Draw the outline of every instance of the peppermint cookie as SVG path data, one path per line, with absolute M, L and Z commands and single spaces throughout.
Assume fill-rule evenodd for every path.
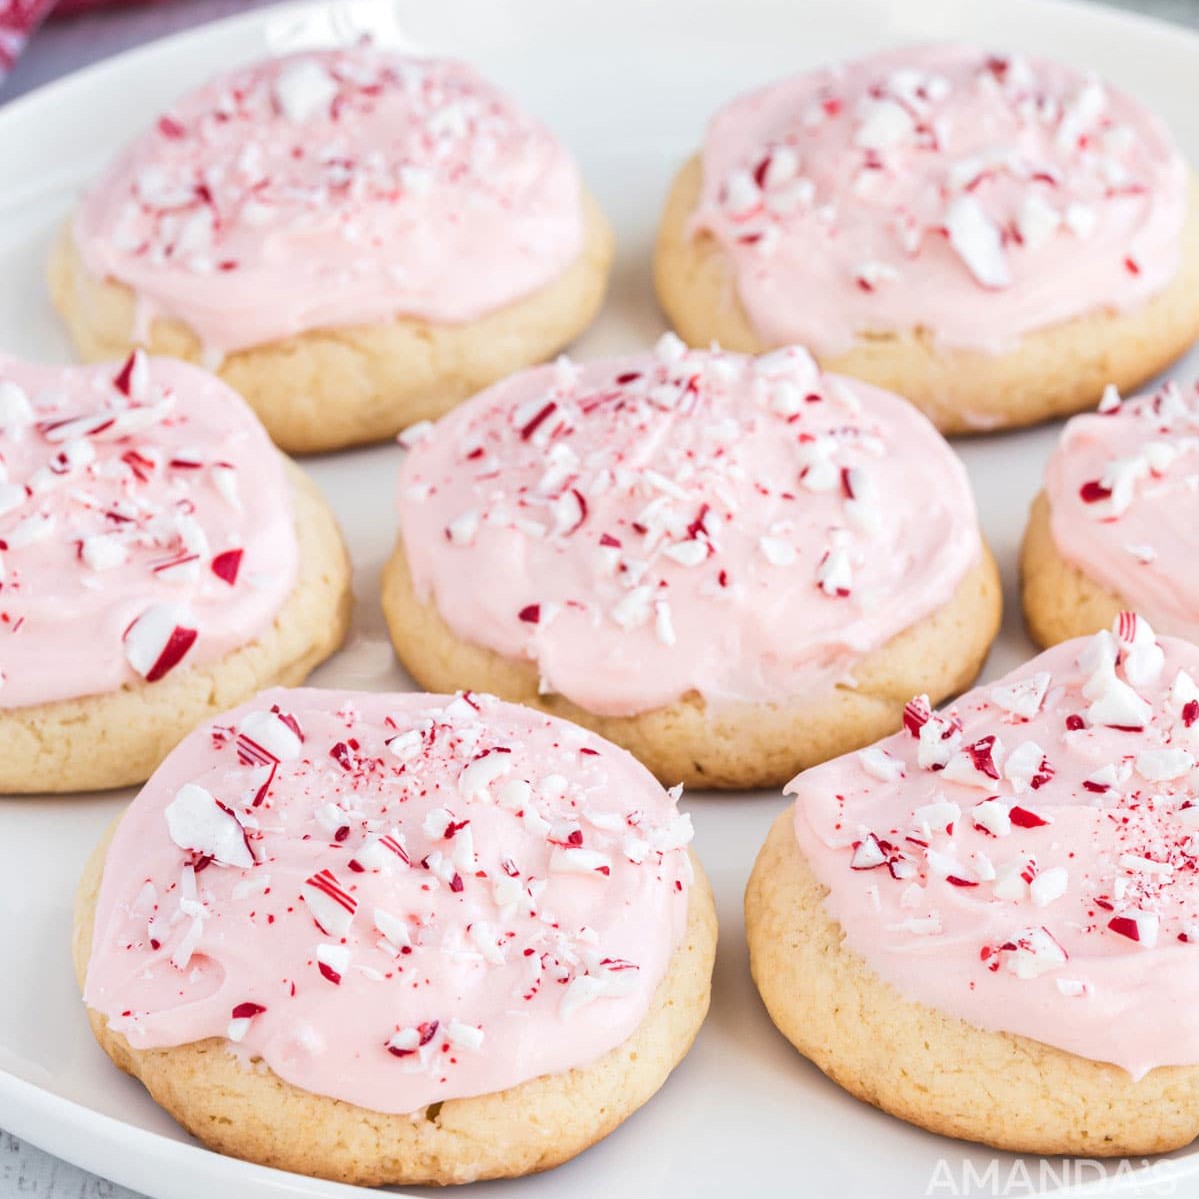
M 613 246 L 606 220 L 581 185 L 574 161 L 552 134 L 470 68 L 457 62 L 411 57 L 369 46 L 308 52 L 239 69 L 185 97 L 130 146 L 88 192 L 53 253 L 49 277 L 52 296 L 83 358 L 118 357 L 134 344 L 208 365 L 248 399 L 279 446 L 297 452 L 325 450 L 387 437 L 418 419 L 431 417 L 513 370 L 550 356 L 588 325 L 603 297 Z
M 471 400 L 430 430 L 416 430 L 399 478 L 400 538 L 384 576 L 384 607 L 398 655 L 416 679 L 431 690 L 483 689 L 573 719 L 631 750 L 665 782 L 724 788 L 780 785 L 801 768 L 865 744 L 899 726 L 904 701 L 915 687 L 944 698 L 972 682 L 997 629 L 1001 600 L 995 566 L 980 537 L 974 505 L 962 464 L 924 418 L 901 400 L 867 385 L 820 373 L 808 353 L 795 347 L 760 358 L 686 348 L 669 334 L 653 353 L 581 366 L 566 361 L 520 374 Z
M 624 751 L 575 726 L 489 697 L 276 690 L 196 731 L 156 772 L 87 868 L 77 899 L 75 957 L 93 1030 L 104 1050 L 187 1129 L 218 1151 L 271 1166 L 359 1184 L 442 1184 L 524 1174 L 560 1164 L 606 1135 L 652 1096 L 688 1049 L 707 1011 L 716 933 L 712 895 L 686 853 L 692 830 L 675 799 Z
M 339 645 L 349 620 L 349 566 L 336 524 L 315 486 L 276 450 L 244 402 L 212 375 L 178 361 L 145 358 L 138 350 L 123 364 L 69 368 L 38 366 L 0 356 L 0 760 L 0 793 L 93 790 L 142 782 L 172 747 L 200 721 L 277 683 L 298 683 Z
M 1188 1144 L 1199 1132 L 1199 1028 L 1191 1015 L 1199 971 L 1199 771 L 1199 649 L 1187 642 L 1155 637 L 1145 619 L 1124 612 L 1110 631 L 1058 645 L 991 687 L 978 688 L 940 715 L 920 696 L 908 706 L 903 731 L 875 746 L 809 771 L 789 785 L 797 803 L 775 823 L 749 882 L 746 907 L 753 974 L 773 1020 L 800 1051 L 855 1096 L 932 1131 L 1026 1153 L 1121 1156 L 1165 1151 Z
M 665 207 L 655 258 L 659 299 L 679 333 L 689 342 L 753 352 L 794 342 L 808 345 L 825 368 L 861 378 L 910 398 L 945 432 L 966 432 L 1024 424 L 1094 406 L 1107 382 L 1130 389 L 1166 366 L 1199 336 L 1199 218 L 1186 166 L 1166 126 L 1131 97 L 1059 63 L 988 54 L 958 44 L 901 49 L 784 81 L 735 100 L 713 118 L 701 153 L 681 169 Z
M 1044 646 L 1107 627 L 1118 612 L 1131 606 L 1144 613 L 1158 630 L 1199 642 L 1199 581 L 1192 566 L 1199 551 L 1199 532 L 1195 520 L 1199 491 L 1199 388 L 1167 383 L 1154 392 L 1124 401 L 1110 388 L 1096 413 L 1076 417 L 1067 424 L 1046 469 L 1044 490 L 1034 501 L 1022 551 L 1021 569 L 1024 610 L 1031 635 Z

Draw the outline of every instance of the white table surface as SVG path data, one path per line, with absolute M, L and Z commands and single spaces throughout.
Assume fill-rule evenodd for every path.
M 265 5 L 270 0 L 170 0 L 145 6 L 133 6 L 52 23 L 39 30 L 0 88 L 0 104 L 80 67 L 146 41 L 237 12 Z M 0 1197 L 20 1196 L 32 1199 L 138 1199 L 135 1193 L 74 1167 L 0 1130 Z M 1199 0 L 1115 0 L 1121 7 L 1199 27 Z M 815 8 L 818 0 L 801 0 Z

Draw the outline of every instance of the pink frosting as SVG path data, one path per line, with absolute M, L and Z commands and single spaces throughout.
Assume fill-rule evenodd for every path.
M 1199 487 L 1199 386 L 1185 390 L 1169 382 L 1155 392 L 1124 401 L 1110 387 L 1098 412 L 1070 420 L 1046 469 L 1045 489 L 1051 504 L 1051 534 L 1061 557 L 1144 612 L 1159 630 L 1199 641 L 1199 583 L 1193 566 L 1199 551 L 1199 531 L 1193 518 Z
M 139 350 L 126 363 L 74 368 L 39 366 L 0 355 L 0 708 L 13 708 L 111 691 L 142 679 L 154 682 L 176 667 L 210 661 L 254 639 L 273 619 L 295 584 L 298 556 L 289 486 L 281 458 L 242 399 L 211 375 L 171 359 L 146 359 Z
M 474 320 L 551 282 L 579 255 L 582 236 L 580 187 L 574 163 L 552 134 L 465 65 L 360 47 L 273 59 L 223 76 L 187 96 L 128 148 L 83 200 L 75 222 L 75 240 L 88 270 L 134 288 L 143 334 L 153 316 L 179 317 L 215 355 L 310 330 L 382 322 L 404 314 L 449 324 Z
M 415 586 L 461 639 L 537 665 L 543 686 L 596 713 L 631 714 L 668 704 L 693 690 L 712 703 L 809 697 L 851 680 L 855 660 L 946 603 L 981 552 L 976 516 L 964 469 L 928 421 L 903 400 L 859 382 L 821 375 L 807 352 L 795 347 L 756 359 L 713 351 L 689 351 L 668 335 L 653 354 L 581 365 L 565 362 L 520 373 L 460 406 L 430 430 L 416 430 L 399 481 L 399 522 Z
M 905 730 L 860 753 L 842 757 L 798 776 L 787 789 L 797 797 L 794 826 L 799 846 L 828 893 L 827 909 L 844 930 L 846 945 L 905 996 L 985 1029 L 1019 1034 L 1087 1058 L 1115 1063 L 1137 1078 L 1156 1066 L 1199 1063 L 1199 1027 L 1192 1014 L 1199 977 L 1199 685 L 1199 649 L 1187 642 L 1156 638 L 1144 618 L 1124 613 L 1111 632 L 1058 645 L 993 685 L 974 690 L 941 715 L 931 714 L 923 696 L 908 705 Z
M 643 1018 L 686 926 L 690 824 L 669 794 L 630 755 L 578 727 L 490 697 L 274 690 L 191 735 L 152 777 L 126 814 L 108 851 L 84 998 L 137 1048 L 175 1046 L 217 1036 L 300 1088 L 383 1112 L 406 1113 L 440 1100 L 499 1091 L 530 1079 L 587 1065 L 628 1038 Z
M 1131 97 L 1056 62 L 990 55 L 960 44 L 905 48 L 786 80 L 735 100 L 713 118 L 703 152 L 703 190 L 692 228 L 711 231 L 730 258 L 740 297 L 758 334 L 771 343 L 803 342 L 822 354 L 845 351 L 859 333 L 927 330 L 940 344 L 999 352 L 1030 332 L 1099 309 L 1133 309 L 1168 286 L 1178 270 L 1187 200 L 1187 170 L 1165 126 Z

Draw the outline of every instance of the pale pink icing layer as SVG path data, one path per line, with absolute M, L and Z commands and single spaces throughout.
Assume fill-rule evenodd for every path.
M 907 47 L 781 82 L 735 100 L 713 118 L 703 150 L 703 189 L 692 227 L 713 233 L 730 257 L 740 297 L 757 332 L 770 343 L 802 342 L 825 355 L 845 351 L 859 334 L 924 329 L 941 345 L 1000 351 L 1027 333 L 1099 309 L 1133 309 L 1168 286 L 1179 268 L 1187 197 L 1187 169 L 1166 127 L 1131 97 L 1056 62 L 990 55 L 965 45 Z
M 899 398 L 858 382 L 821 375 L 806 352 L 795 347 L 760 358 L 690 349 L 668 335 L 653 354 L 580 365 L 565 362 L 520 373 L 460 406 L 414 443 L 399 475 L 399 512 L 404 548 L 419 597 L 433 602 L 456 636 L 507 656 L 536 662 L 545 687 L 599 714 L 631 714 L 671 703 L 693 690 L 712 703 L 815 697 L 838 683 L 851 683 L 856 660 L 947 602 L 981 552 L 973 500 L 960 462 L 923 416 Z
M 576 726 L 488 697 L 274 690 L 191 735 L 153 776 L 123 819 L 108 853 L 84 998 L 137 1048 L 172 1046 L 217 1036 L 298 1087 L 383 1112 L 405 1113 L 440 1100 L 498 1091 L 536 1077 L 585 1066 L 628 1038 L 640 1023 L 686 926 L 690 824 L 669 794 L 627 753 Z
M 208 662 L 252 640 L 270 624 L 294 586 L 299 560 L 289 485 L 280 456 L 241 397 L 206 372 L 171 359 L 146 359 L 139 351 L 124 364 L 68 368 L 35 365 L 0 355 L 0 708 L 14 708 L 115 690 L 140 679 L 154 682 L 174 668 Z
M 1061 557 L 1145 613 L 1160 630 L 1199 642 L 1199 585 L 1194 566 L 1199 550 L 1199 530 L 1194 519 L 1199 488 L 1199 388 L 1167 383 L 1155 392 L 1121 402 L 1113 388 L 1108 391 L 1098 413 L 1076 417 L 1067 424 L 1046 469 L 1045 487 L 1051 508 L 1051 534 Z
M 1144 619 L 1124 613 L 1112 633 L 1068 642 L 1049 650 L 996 684 L 974 690 L 939 716 L 920 698 L 908 706 L 905 730 L 871 748 L 812 769 L 788 785 L 797 798 L 794 827 L 799 846 L 828 893 L 827 909 L 845 931 L 845 944 L 905 997 L 962 1018 L 977 1027 L 1020 1034 L 1087 1058 L 1115 1063 L 1138 1077 L 1158 1065 L 1199 1063 L 1199 1027 L 1191 1014 L 1199 972 L 1199 771 L 1199 650 L 1188 642 L 1155 638 Z
M 579 254 L 582 238 L 580 187 L 574 162 L 553 135 L 463 63 L 411 57 L 362 46 L 273 59 L 219 78 L 184 98 L 128 148 L 84 198 L 75 221 L 75 240 L 90 272 L 128 284 L 137 294 L 142 332 L 158 314 L 182 319 L 217 354 L 319 328 L 376 323 L 404 314 L 444 323 L 470 322 L 556 279 Z

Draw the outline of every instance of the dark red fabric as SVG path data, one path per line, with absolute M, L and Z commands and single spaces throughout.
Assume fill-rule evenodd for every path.
M 0 0 L 0 76 L 8 69 L 17 58 L 30 35 L 45 18 L 54 6 L 54 0 Z

